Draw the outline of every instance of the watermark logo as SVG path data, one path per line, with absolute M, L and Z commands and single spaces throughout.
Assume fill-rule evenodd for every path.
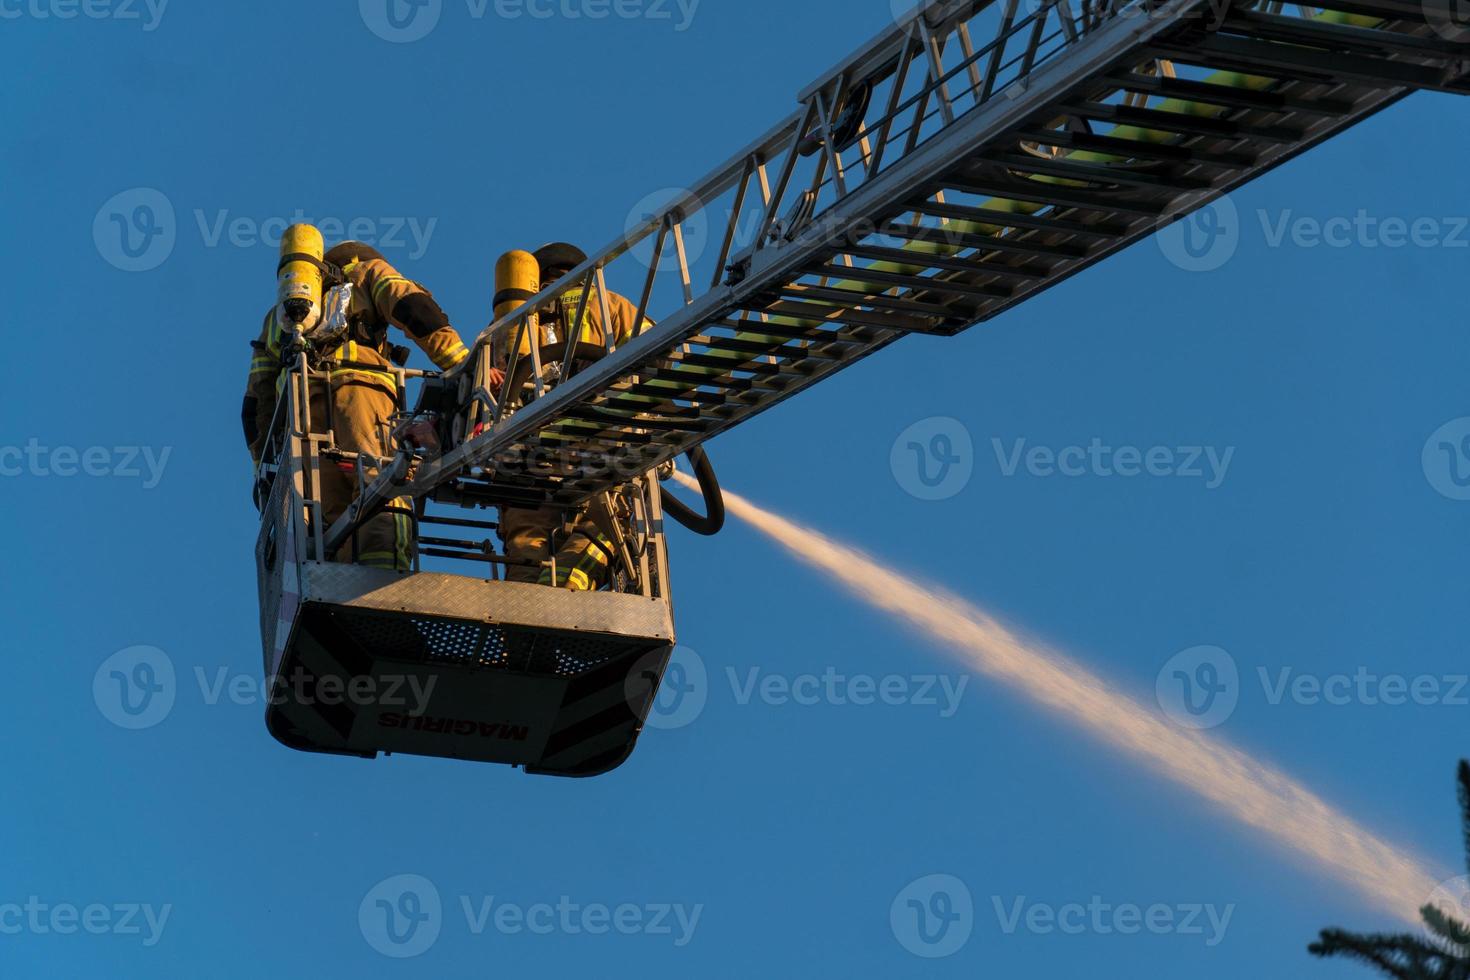
M 424 38 L 437 27 L 443 12 L 443 0 L 359 0 L 359 9 L 363 22 L 373 34 L 385 41 L 398 44 L 415 42 Z
M 1218 270 L 1233 258 L 1241 243 L 1241 224 L 1239 212 L 1232 199 L 1227 195 L 1161 228 L 1156 237 L 1162 253 L 1173 265 L 1187 272 L 1198 273 Z
M 682 238 L 687 268 L 692 268 L 704 255 L 710 240 L 710 226 L 708 212 L 700 201 L 691 197 L 682 209 L 683 220 L 680 224 L 679 234 Z M 689 189 L 680 187 L 670 187 L 649 193 L 632 207 L 625 221 L 624 232 L 629 235 L 656 218 L 675 202 L 690 197 Z M 652 267 L 658 235 L 657 231 L 641 239 L 630 251 L 645 270 Z M 677 245 L 671 230 L 661 251 L 659 266 L 660 273 L 678 272 Z
M 697 652 L 680 644 L 675 649 L 663 676 L 663 680 L 649 709 L 646 726 L 654 729 L 668 731 L 684 728 L 696 721 L 707 705 L 710 688 L 707 667 Z M 632 703 L 641 704 L 646 695 L 647 688 L 656 678 L 656 660 L 646 659 L 647 670 L 636 670 L 629 678 L 629 695 Z
M 135 646 L 120 651 L 107 658 L 95 673 L 93 681 L 94 701 L 102 715 L 118 727 L 130 730 L 142 730 L 154 727 L 164 721 L 172 711 L 177 695 L 177 688 L 174 665 L 165 652 L 152 646 Z
M 890 455 L 891 470 L 900 487 L 915 498 L 927 501 L 938 501 L 953 498 L 967 487 L 973 475 L 975 460 L 973 441 L 968 429 L 957 419 L 946 417 L 932 417 L 915 423 L 903 431 L 893 443 Z
M 940 0 L 936 3 L 931 0 L 890 0 L 890 8 L 894 23 L 905 27 L 910 36 L 916 39 L 921 37 L 921 18 L 914 16 L 916 9 L 927 6 L 924 16 L 931 23 L 942 23 L 954 14 L 967 10 L 971 5 L 965 0 Z M 1035 0 L 1028 0 L 1023 6 L 1027 8 L 1026 13 L 1034 14 L 1038 8 Z
M 384 880 L 370 890 L 360 904 L 358 915 L 359 927 L 364 938 L 375 951 L 387 957 L 401 959 L 416 957 L 426 952 L 438 941 L 443 925 L 443 909 L 439 891 L 431 881 L 421 875 L 403 874 Z
M 1172 721 L 1183 727 L 1202 730 L 1221 726 L 1232 716 L 1239 703 L 1241 688 L 1238 667 L 1233 657 L 1224 649 L 1213 646 L 1199 646 L 1180 652 L 1170 659 L 1159 672 L 1156 681 L 1156 693 L 1158 704 Z
M 910 953 L 921 958 L 936 959 L 950 956 L 960 951 L 968 942 L 974 929 L 974 911 L 972 895 L 963 881 L 951 875 L 935 874 L 918 879 L 907 886 L 895 897 L 890 908 L 890 924 L 895 938 Z
M 905 25 L 911 36 L 917 37 L 920 33 L 920 21 L 915 15 L 916 10 L 923 5 L 923 0 L 890 0 L 890 8 L 893 20 L 896 25 Z
M 1425 444 L 1422 458 L 1424 472 L 1431 486 L 1444 497 L 1458 501 L 1470 501 L 1470 416 L 1449 421 L 1434 433 Z
M 1463 0 L 1424 0 L 1421 5 L 1428 23 L 1440 37 L 1455 43 L 1470 43 L 1470 4 Z
M 125 272 L 146 272 L 157 268 L 171 255 L 177 240 L 177 221 L 172 203 L 162 192 L 152 188 L 135 188 L 118 193 L 101 206 L 95 217 L 93 229 L 94 241 L 99 253 L 108 263 Z
M 1427 900 L 1426 904 L 1435 907 L 1443 914 L 1452 918 L 1462 925 L 1470 923 L 1470 877 L 1461 876 L 1443 881 L 1436 887 Z M 1449 942 L 1441 938 L 1438 940 L 1449 949 L 1454 955 L 1462 957 L 1470 956 L 1470 947 Z

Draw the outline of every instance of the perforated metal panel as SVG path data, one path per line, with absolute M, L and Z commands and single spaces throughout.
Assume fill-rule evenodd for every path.
M 508 667 L 510 662 L 507 638 L 503 630 L 478 624 L 432 620 L 413 620 L 413 624 L 428 646 L 428 659 L 432 661 L 491 667 Z
M 603 637 L 555 633 L 473 622 L 402 616 L 391 616 L 338 608 L 332 618 L 360 645 L 380 659 L 484 669 L 498 669 L 528 674 L 572 677 L 586 673 L 632 651 L 649 649 L 649 638 Z

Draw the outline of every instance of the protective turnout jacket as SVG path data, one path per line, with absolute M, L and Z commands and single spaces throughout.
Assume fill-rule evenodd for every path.
M 578 345 L 605 349 L 610 332 L 614 346 L 621 346 L 634 338 L 637 308 L 629 299 L 609 290 L 606 295 L 608 313 L 611 320 L 611 330 L 604 325 L 599 290 L 594 286 L 588 299 L 578 338 Z M 541 322 L 541 344 L 571 340 L 570 323 L 581 303 L 584 290 L 581 285 L 576 285 L 560 296 L 556 315 L 543 315 Z M 530 356 L 530 339 L 528 335 L 520 340 L 520 357 Z M 652 328 L 653 323 L 645 317 L 642 333 Z
M 377 258 L 354 262 L 342 270 L 354 288 L 353 311 L 354 327 L 351 338 L 328 356 L 338 366 L 331 371 L 333 385 L 354 384 L 375 387 L 395 397 L 398 389 L 390 367 L 389 325 L 404 331 L 441 371 L 456 367 L 468 357 L 468 350 L 431 294 L 422 286 L 400 275 L 390 264 Z M 242 414 L 243 431 L 253 459 L 258 462 L 275 411 L 282 371 L 282 348 L 289 338 L 277 306 L 266 315 L 259 338 L 255 342 Z

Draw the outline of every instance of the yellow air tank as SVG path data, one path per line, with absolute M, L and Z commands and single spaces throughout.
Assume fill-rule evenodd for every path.
M 281 260 L 278 270 L 278 300 L 288 323 L 301 326 L 305 330 L 315 326 L 321 314 L 324 283 L 324 275 L 320 263 L 325 253 L 323 236 L 317 228 L 308 224 L 296 224 L 287 229 L 282 238 L 280 252 Z
M 516 310 L 540 291 L 540 268 L 537 259 L 529 252 L 516 250 L 506 253 L 497 261 L 495 269 L 495 294 L 493 302 L 494 314 L 496 321 Z M 530 354 L 529 337 L 522 340 L 520 354 L 524 356 Z

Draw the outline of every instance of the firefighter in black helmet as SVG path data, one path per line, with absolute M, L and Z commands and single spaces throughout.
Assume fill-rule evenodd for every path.
M 537 509 L 502 508 L 500 530 L 507 558 L 512 560 L 506 580 L 536 583 L 579 591 L 595 591 L 607 583 L 615 547 L 606 526 L 616 516 L 605 513 L 606 507 L 595 503 L 571 514 L 550 506 Z M 542 317 L 541 343 L 567 342 L 576 337 L 578 350 L 606 349 L 610 339 L 614 347 L 626 343 L 634 337 L 637 309 L 626 297 L 608 291 L 605 300 L 609 323 L 603 317 L 604 300 L 593 286 L 580 324 L 571 323 L 583 302 L 584 284 L 578 283 L 560 296 L 557 309 Z M 541 284 L 550 285 L 589 260 L 586 254 L 573 244 L 561 242 L 547 244 L 533 253 L 540 266 Z M 523 339 L 521 357 L 529 357 L 531 338 Z M 644 331 L 653 325 L 645 319 Z

